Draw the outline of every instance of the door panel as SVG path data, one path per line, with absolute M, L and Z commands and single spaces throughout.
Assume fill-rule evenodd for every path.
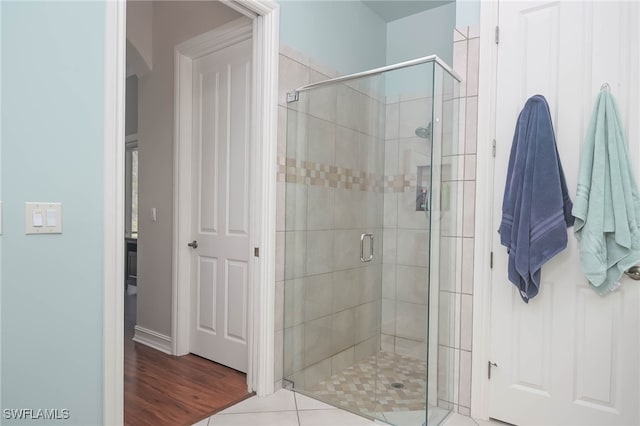
M 249 249 L 249 184 L 251 65 L 251 41 L 246 41 L 193 61 L 193 134 L 194 138 L 193 183 L 195 198 L 193 239 L 199 243 L 193 254 L 196 282 L 192 283 L 192 308 L 191 352 L 246 373 L 248 360 L 247 345 L 247 301 Z
M 491 370 L 490 416 L 514 424 L 537 424 L 626 425 L 640 423 L 638 404 L 640 397 L 638 379 L 640 286 L 626 278 L 622 278 L 622 286 L 614 293 L 601 297 L 590 288 L 581 270 L 577 242 L 570 227 L 568 247 L 543 267 L 540 294 L 528 304 L 523 303 L 515 287 L 507 278 L 507 253 L 495 234 L 493 245 L 491 360 L 499 365 Z M 633 25 L 630 16 L 638 16 L 637 3 L 545 2 L 501 2 L 499 7 L 500 41 L 498 48 L 498 65 L 496 138 L 498 145 L 495 164 L 494 230 L 498 229 L 510 150 L 518 114 L 530 96 L 541 93 L 548 99 L 559 152 L 571 198 L 575 198 L 580 152 L 597 93 L 603 83 L 608 82 L 619 103 L 628 134 L 637 134 L 637 119 L 628 114 L 639 100 L 628 93 L 633 68 L 626 58 L 631 50 L 637 55 L 638 40 L 629 40 Z M 638 139 L 629 138 L 631 152 L 637 152 Z

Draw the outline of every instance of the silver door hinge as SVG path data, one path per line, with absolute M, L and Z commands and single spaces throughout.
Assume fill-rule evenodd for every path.
M 495 29 L 495 44 L 499 44 L 499 26 L 496 26 Z
M 489 361 L 488 362 L 488 379 L 491 379 L 491 371 L 492 367 L 497 367 L 497 364 L 493 362 Z
M 496 157 L 496 141 L 497 140 L 493 139 L 492 144 L 492 156 L 495 157 Z
M 255 247 L 254 250 L 254 257 L 259 257 L 259 247 Z
M 490 267 L 492 270 L 493 266 L 493 252 L 490 252 Z

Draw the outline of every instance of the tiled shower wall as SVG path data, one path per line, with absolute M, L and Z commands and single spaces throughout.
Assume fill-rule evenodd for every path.
M 382 350 L 407 356 L 426 361 L 427 348 L 428 300 L 430 229 L 429 212 L 416 210 L 417 187 L 421 184 L 428 184 L 431 167 L 431 138 L 419 138 L 415 132 L 418 126 L 428 126 L 431 119 L 432 97 L 408 98 L 387 98 L 385 134 L 385 178 L 400 183 L 385 189 L 384 200 L 383 271 L 382 298 Z M 418 167 L 424 171 L 422 182 L 418 182 Z
M 439 372 L 452 366 L 454 372 L 454 387 L 452 391 L 439 386 L 439 396 L 444 402 L 454 404 L 454 409 L 464 415 L 470 415 L 471 385 L 472 323 L 474 251 L 475 195 L 478 93 L 479 33 L 478 27 L 467 27 L 454 30 L 454 59 L 453 68 L 463 79 L 460 88 L 460 122 L 459 134 L 461 145 L 459 155 L 451 157 L 448 161 L 451 165 L 463 171 L 456 179 L 448 184 L 460 191 L 463 207 L 460 223 L 452 234 L 441 239 L 441 251 L 455 253 L 456 264 L 440 263 L 440 272 L 444 282 L 456 283 L 452 288 L 440 288 L 440 309 L 451 307 L 461 314 L 452 316 L 454 324 L 440 323 L 439 327 L 453 327 L 453 333 L 439 333 L 439 362 L 448 363 L 453 361 L 453 366 L 439 365 Z
M 297 388 L 304 389 L 376 352 L 380 345 L 380 279 L 382 266 L 379 257 L 366 264 L 360 263 L 360 235 L 366 231 L 380 236 L 382 229 L 382 169 L 383 141 L 382 136 L 384 107 L 372 89 L 360 85 L 333 85 L 301 93 L 299 101 L 286 104 L 285 93 L 306 84 L 335 76 L 334 72 L 327 70 L 291 50 L 283 49 L 280 58 L 278 180 L 276 308 L 276 378 L 285 377 L 295 382 Z M 378 238 L 376 252 L 380 253 L 381 246 Z M 281 355 L 283 346 L 287 356 Z

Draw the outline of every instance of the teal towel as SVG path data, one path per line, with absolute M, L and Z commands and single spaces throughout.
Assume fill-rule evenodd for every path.
M 619 287 L 619 280 L 624 271 L 640 261 L 640 200 L 637 186 L 629 160 L 626 142 L 616 103 L 608 90 L 602 90 L 599 94 L 586 137 L 581 156 L 577 193 L 572 213 L 575 217 L 575 235 L 579 241 L 580 255 L 582 268 L 591 285 L 599 294 L 604 294 Z

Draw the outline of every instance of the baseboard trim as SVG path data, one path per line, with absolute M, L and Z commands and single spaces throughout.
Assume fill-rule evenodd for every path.
M 172 339 L 168 336 L 162 334 L 136 325 L 134 328 L 135 331 L 133 339 L 135 342 L 140 343 L 170 355 L 172 354 Z

